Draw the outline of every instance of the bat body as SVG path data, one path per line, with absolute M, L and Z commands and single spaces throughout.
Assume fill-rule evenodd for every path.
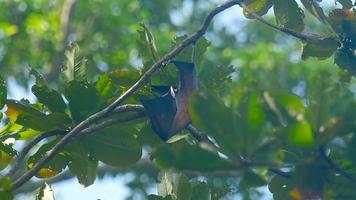
M 188 109 L 189 98 L 197 88 L 197 80 L 196 71 L 194 63 L 179 61 L 171 61 L 178 69 L 180 76 L 179 75 L 180 80 L 176 92 L 171 85 L 167 92 L 163 96 L 156 98 L 144 100 L 141 100 L 147 112 L 151 122 L 153 130 L 157 133 L 160 138 L 165 141 L 174 135 L 179 131 L 187 126 L 191 121 Z

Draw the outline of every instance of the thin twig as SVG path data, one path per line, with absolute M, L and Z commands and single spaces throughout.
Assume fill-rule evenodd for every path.
M 167 54 L 161 59 L 157 62 L 151 66 L 151 68 L 145 72 L 137 82 L 133 85 L 110 105 L 104 109 L 90 116 L 85 120 L 80 123 L 76 126 L 66 135 L 44 156 L 28 171 L 12 183 L 12 189 L 14 190 L 22 185 L 31 178 L 48 162 L 58 153 L 76 136 L 84 129 L 89 126 L 93 123 L 105 117 L 138 89 L 145 84 L 154 73 L 159 69 L 165 66 L 176 56 L 187 47 L 192 44 L 197 40 L 204 35 L 208 28 L 214 16 L 223 11 L 241 2 L 241 0 L 230 0 L 226 2 L 210 11 L 200 28 L 195 32 L 184 40 L 175 48 Z
M 350 174 L 335 164 L 333 160 L 329 158 L 326 154 L 326 151 L 324 147 L 323 146 L 319 148 L 319 152 L 321 157 L 335 172 L 339 173 L 339 174 L 347 179 L 354 184 L 356 184 L 356 178 L 354 177 Z
M 292 36 L 301 40 L 305 42 L 308 41 L 308 36 L 305 35 L 294 31 L 288 28 L 277 25 L 274 24 L 269 22 L 264 19 L 259 15 L 253 11 L 246 5 L 242 2 L 240 2 L 239 5 L 259 21 L 266 25 L 271 27 L 277 30 Z

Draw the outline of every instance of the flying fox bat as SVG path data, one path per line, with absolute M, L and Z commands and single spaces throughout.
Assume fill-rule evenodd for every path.
M 155 131 L 162 140 L 166 141 L 175 134 L 179 131 L 187 126 L 191 121 L 191 119 L 188 110 L 188 103 L 189 99 L 192 94 L 197 88 L 197 79 L 195 65 L 193 62 L 175 61 L 171 61 L 177 68 L 179 72 L 180 76 L 179 77 L 180 79 L 178 87 L 175 90 L 172 86 L 168 87 L 160 86 L 156 89 L 165 92 L 163 96 L 151 99 L 147 99 L 145 100 L 141 99 L 142 103 L 146 110 L 150 119 L 153 130 Z

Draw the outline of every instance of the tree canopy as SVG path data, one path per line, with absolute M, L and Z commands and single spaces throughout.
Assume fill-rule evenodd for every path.
M 351 0 L 324 1 L 320 0 L 228 0 L 224 2 L 195 0 L 168 1 L 164 0 L 131 0 L 47 1 L 39 0 L 17 1 L 0 1 L 0 123 L 0 199 L 14 199 L 19 193 L 36 191 L 36 199 L 55 199 L 50 183 L 61 181 L 63 177 L 76 178 L 83 187 L 88 187 L 108 173 L 116 175 L 131 173 L 135 177 L 127 186 L 132 190 L 128 199 L 171 200 L 263 199 L 266 187 L 275 200 L 356 199 L 356 113 L 356 2 Z M 187 87 L 182 80 L 188 76 L 182 75 L 185 69 L 175 68 L 175 62 L 190 63 L 193 55 L 198 87 L 187 101 L 178 102 L 182 88 Z M 167 130 L 175 136 L 165 139 L 157 130 L 158 123 L 168 126 L 177 117 L 170 112 L 187 112 L 190 122 L 176 131 Z M 17 92 L 13 84 L 29 89 L 37 100 L 13 99 L 11 95 Z M 223 15 L 231 11 L 246 19 L 236 19 L 226 23 Z M 148 99 L 157 101 L 153 110 L 143 103 Z M 158 189 L 154 194 L 147 193 L 153 185 Z

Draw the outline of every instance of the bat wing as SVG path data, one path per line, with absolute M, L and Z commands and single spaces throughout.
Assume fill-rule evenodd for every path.
M 147 111 L 149 118 L 150 118 L 153 130 L 158 134 L 161 139 L 165 141 L 169 139 L 172 134 L 170 131 L 177 109 L 174 93 L 173 93 L 171 88 L 171 90 L 161 97 L 150 99 L 141 99 L 141 101 L 143 105 Z

